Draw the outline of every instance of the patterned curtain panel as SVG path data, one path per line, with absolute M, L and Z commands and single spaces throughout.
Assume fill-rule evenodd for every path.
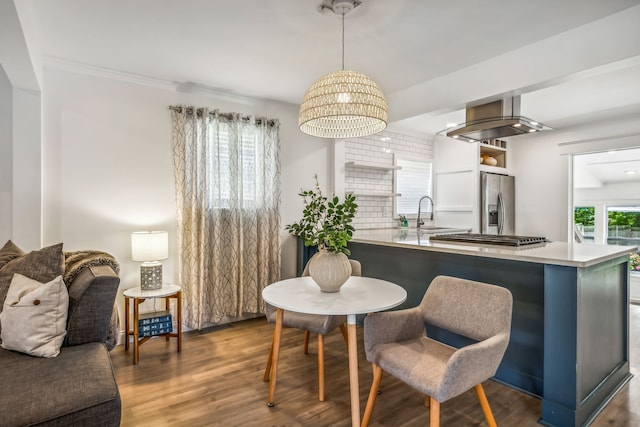
M 179 275 L 183 290 L 184 321 L 190 328 L 201 329 L 206 323 L 217 323 L 225 316 L 239 317 L 244 313 L 264 313 L 264 303 L 261 297 L 262 289 L 280 278 L 280 228 L 279 205 L 280 199 L 279 124 L 277 120 L 246 118 L 236 114 L 222 114 L 217 111 L 184 107 L 172 107 L 173 148 L 178 214 Z

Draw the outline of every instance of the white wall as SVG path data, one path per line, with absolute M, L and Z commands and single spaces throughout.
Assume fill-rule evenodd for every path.
M 0 66 L 0 245 L 11 238 L 12 220 L 11 221 L 12 201 L 12 95 L 12 87 L 1 65 Z
M 599 122 L 595 121 L 588 126 L 576 128 L 545 132 L 539 134 L 519 136 L 509 140 L 509 157 L 516 179 L 516 233 L 524 235 L 543 235 L 554 241 L 567 241 L 570 231 L 569 227 L 572 216 L 572 191 L 569 173 L 570 154 L 597 151 L 634 146 L 640 146 L 640 123 L 634 115 Z
M 12 94 L 12 160 L 13 166 L 12 175 L 12 238 L 16 244 L 25 250 L 30 250 L 40 248 L 42 241 L 42 151 L 42 96 L 40 91 L 24 89 L 13 87 Z
M 516 190 L 516 235 L 544 236 L 553 241 L 567 241 L 568 195 L 569 182 L 567 160 L 565 156 L 561 156 L 556 139 L 549 133 L 537 138 L 530 136 L 520 136 L 509 140 L 509 157 L 515 178 Z
M 130 261 L 130 232 L 138 230 L 157 229 L 170 231 L 170 258 L 163 262 L 165 279 L 177 281 L 176 211 L 171 144 L 170 105 L 185 104 L 219 109 L 224 112 L 232 112 L 280 119 L 282 257 L 282 277 L 295 276 L 295 243 L 284 230 L 284 225 L 298 220 L 302 211 L 302 201 L 297 195 L 301 187 L 312 187 L 314 173 L 318 173 L 321 184 L 327 188 L 330 180 L 329 159 L 332 142 L 304 135 L 297 128 L 297 106 L 267 101 L 207 93 L 180 93 L 167 86 L 137 84 L 55 68 L 44 68 L 44 142 L 43 187 L 44 246 L 63 241 L 65 250 L 96 249 L 114 254 L 121 266 L 121 289 L 138 284 L 139 264 Z
M 0 161 L 3 168 L 0 192 L 0 227 L 0 236 L 3 240 L 11 239 L 26 250 L 40 247 L 42 234 L 41 213 L 42 188 L 41 181 L 41 117 L 42 105 L 40 75 L 39 58 L 39 50 L 34 43 L 34 37 L 25 36 L 24 31 L 29 31 L 34 29 L 30 14 L 30 2 L 0 1 L 0 63 L 2 70 L 0 80 L 2 100 L 0 110 L 0 123 L 3 135 L 0 139 L 1 152 L 11 164 L 4 169 L 5 162 Z M 5 228 L 10 223 L 8 233 Z M 9 140 L 3 139 L 9 134 Z

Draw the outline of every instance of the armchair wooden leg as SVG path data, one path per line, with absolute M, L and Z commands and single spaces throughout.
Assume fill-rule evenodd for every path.
M 481 384 L 477 384 L 474 388 L 476 392 L 477 396 L 482 408 L 485 417 L 487 421 L 488 427 L 495 427 L 497 426 L 490 407 L 483 388 Z
M 344 342 L 345 340 L 345 346 L 346 344 L 348 348 L 348 335 L 346 327 L 344 323 L 340 325 L 340 330 L 343 336 Z
M 308 354 L 308 347 L 310 335 L 310 332 L 307 330 L 305 330 L 304 337 L 304 344 L 303 348 L 304 354 Z
M 272 337 L 272 341 L 266 366 L 265 371 L 263 378 L 263 382 L 268 382 L 270 378 L 270 374 L 273 357 L 273 353 L 274 341 L 275 337 L 276 336 Z
M 367 427 L 369 423 L 372 413 L 380 385 L 382 377 L 383 371 L 381 367 L 373 363 L 373 378 L 371 387 L 367 403 L 361 423 L 361 427 Z
M 429 403 L 430 419 L 430 427 L 439 427 L 440 423 L 440 402 L 439 402 L 432 397 L 429 398 L 430 401 Z

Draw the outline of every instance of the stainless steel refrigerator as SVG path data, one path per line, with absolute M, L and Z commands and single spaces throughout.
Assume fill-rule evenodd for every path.
M 497 174 L 485 172 L 481 172 L 481 189 L 480 200 L 481 204 L 480 223 L 480 227 L 481 233 L 487 234 L 508 235 L 515 235 L 515 178 L 511 176 Z

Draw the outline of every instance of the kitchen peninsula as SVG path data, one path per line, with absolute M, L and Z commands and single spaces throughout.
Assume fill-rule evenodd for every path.
M 349 245 L 351 257 L 361 261 L 364 275 L 394 282 L 407 289 L 407 300 L 401 308 L 419 305 L 428 284 L 436 275 L 448 275 L 500 285 L 511 290 L 514 300 L 511 340 L 503 361 L 495 377 L 497 381 L 542 398 L 541 424 L 552 426 L 580 426 L 589 424 L 617 391 L 632 377 L 629 371 L 629 326 L 628 317 L 629 255 L 636 248 L 619 246 L 550 242 L 521 247 L 430 242 L 429 235 L 414 229 L 380 229 L 376 230 L 358 230 Z M 443 331 L 429 331 L 430 335 L 453 345 L 463 345 L 462 340 Z

